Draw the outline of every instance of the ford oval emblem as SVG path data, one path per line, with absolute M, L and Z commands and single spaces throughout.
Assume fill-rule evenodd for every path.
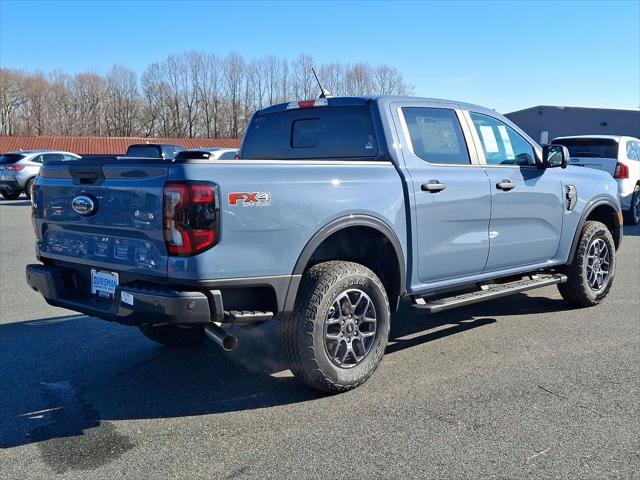
M 73 210 L 80 215 L 87 216 L 92 215 L 96 210 L 96 202 L 90 196 L 84 195 L 79 195 L 74 197 L 71 203 Z

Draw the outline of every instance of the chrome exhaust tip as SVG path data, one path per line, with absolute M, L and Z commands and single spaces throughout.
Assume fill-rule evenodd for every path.
M 238 340 L 236 336 L 232 335 L 227 332 L 222 328 L 214 323 L 209 323 L 211 324 L 206 325 L 204 330 L 206 335 L 217 343 L 224 351 L 228 352 L 232 351 L 236 348 L 238 344 Z

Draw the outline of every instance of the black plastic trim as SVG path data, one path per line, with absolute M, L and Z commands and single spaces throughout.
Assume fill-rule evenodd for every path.
M 610 206 L 615 212 L 620 213 L 620 210 L 614 201 L 608 198 L 597 198 L 599 199 L 592 200 L 584 209 L 575 232 L 567 264 L 571 264 L 575 255 L 580 239 L 580 235 L 589 215 L 598 207 L 602 205 Z M 623 225 L 617 217 L 615 220 L 619 229 L 618 236 L 619 239 L 617 247 L 618 249 L 622 241 L 623 233 Z
M 171 284 L 191 287 L 201 289 L 215 289 L 235 287 L 270 287 L 275 293 L 279 313 L 285 311 L 286 300 L 290 285 L 293 277 L 289 275 L 282 275 L 278 276 L 247 277 L 235 278 L 231 278 L 212 280 L 203 280 L 203 281 L 183 279 L 171 279 Z
M 349 227 L 367 227 L 375 229 L 384 235 L 390 242 L 394 249 L 399 263 L 398 267 L 400 272 L 400 286 L 399 293 L 402 297 L 406 292 L 406 274 L 404 254 L 400 243 L 394 231 L 386 224 L 382 221 L 374 217 L 366 215 L 351 215 L 339 218 L 326 225 L 317 232 L 311 239 L 304 248 L 295 265 L 293 275 L 302 275 L 309 261 L 314 253 L 321 243 L 334 233 Z M 295 289 L 290 289 L 287 295 L 287 304 L 295 300 L 297 292 L 297 285 Z

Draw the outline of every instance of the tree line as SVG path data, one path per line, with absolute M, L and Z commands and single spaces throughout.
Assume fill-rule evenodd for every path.
M 140 76 L 131 68 L 115 64 L 106 74 L 91 72 L 70 74 L 59 71 L 47 73 L 0 68 L 0 135 L 108 136 L 240 138 L 251 115 L 256 110 L 276 103 L 318 97 L 319 89 L 311 69 L 315 68 L 324 87 L 334 95 L 403 95 L 411 93 L 413 89 L 398 70 L 388 65 L 373 65 L 363 62 L 346 64 L 338 62 L 317 64 L 311 55 L 301 54 L 293 61 L 271 55 L 247 60 L 235 52 L 223 57 L 211 53 L 193 51 L 168 56 L 165 60 L 148 65 Z

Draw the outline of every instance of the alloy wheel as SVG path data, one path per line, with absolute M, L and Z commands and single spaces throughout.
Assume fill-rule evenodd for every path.
M 377 331 L 377 313 L 372 300 L 366 293 L 358 289 L 351 289 L 339 294 L 329 309 L 324 322 L 325 350 L 330 360 L 340 368 L 350 368 L 356 366 L 367 356 L 375 342 Z

